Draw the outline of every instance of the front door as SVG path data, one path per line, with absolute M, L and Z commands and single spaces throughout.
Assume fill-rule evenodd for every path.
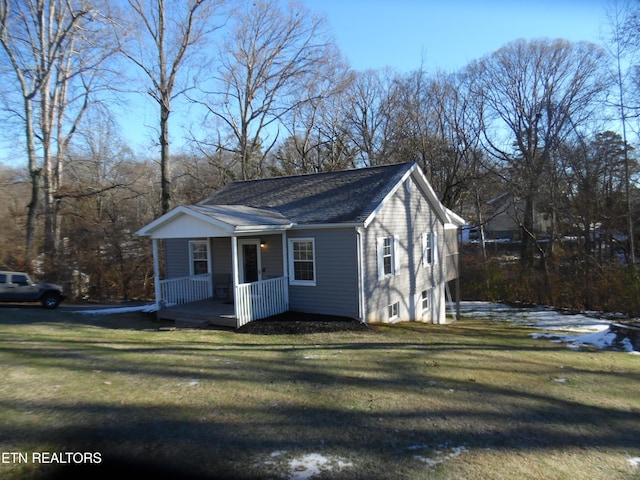
M 262 274 L 260 248 L 260 240 L 247 239 L 249 240 L 239 240 L 239 247 L 240 257 L 239 261 L 240 269 L 239 273 L 240 279 L 240 283 L 249 283 L 261 280 Z

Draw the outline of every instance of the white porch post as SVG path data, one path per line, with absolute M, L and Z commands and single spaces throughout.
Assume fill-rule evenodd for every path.
M 234 309 L 237 320 L 238 318 L 238 302 L 236 298 L 239 275 L 238 248 L 238 239 L 235 235 L 231 237 L 232 257 L 232 279 L 234 302 Z
M 212 237 L 207 238 L 207 249 L 208 247 L 207 255 L 207 259 L 208 263 L 207 267 L 209 276 L 208 288 L 209 292 L 209 297 L 214 299 L 215 295 L 214 287 L 213 260 L 213 248 Z
M 153 237 L 152 244 L 153 251 L 154 271 L 154 277 L 155 299 L 155 305 L 156 309 L 160 309 L 161 303 L 161 297 L 160 274 L 159 248 L 158 246 L 159 240 Z
M 289 287 L 288 256 L 288 244 L 287 239 L 286 232 L 283 232 L 281 236 L 282 236 L 282 250 L 283 270 L 283 274 L 286 279 L 285 292 L 284 290 L 285 299 L 285 303 L 288 309 L 289 301 Z

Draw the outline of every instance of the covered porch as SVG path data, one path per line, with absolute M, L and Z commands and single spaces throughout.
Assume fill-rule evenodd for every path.
M 201 274 L 188 277 L 160 280 L 160 302 L 156 317 L 162 319 L 175 320 L 177 324 L 210 325 L 233 327 L 237 328 L 253 321 L 288 311 L 288 282 L 286 276 L 235 285 L 232 294 L 221 296 L 210 293 L 220 288 L 213 285 L 211 274 Z
M 176 208 L 140 230 L 138 234 L 151 237 L 153 245 L 155 293 L 158 318 L 173 320 L 178 324 L 186 323 L 239 327 L 249 322 L 288 311 L 288 294 L 286 230 L 291 226 L 290 222 L 271 212 L 241 206 L 190 206 Z

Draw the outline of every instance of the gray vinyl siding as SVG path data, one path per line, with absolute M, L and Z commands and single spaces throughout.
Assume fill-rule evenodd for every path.
M 232 274 L 232 263 L 231 259 L 232 255 L 231 241 L 230 237 L 211 238 L 211 250 L 213 270 L 214 276 L 220 274 Z
M 367 319 L 371 319 L 372 313 L 382 320 L 387 315 L 386 310 L 388 306 L 396 302 L 400 302 L 400 315 L 402 319 L 415 318 L 415 296 L 423 291 L 442 284 L 445 258 L 444 243 L 445 239 L 443 222 L 436 214 L 416 183 L 410 177 L 385 204 L 365 230 L 363 238 L 363 269 Z M 394 275 L 382 279 L 378 279 L 378 260 L 376 238 L 393 236 L 399 239 L 399 252 L 394 252 L 399 258 L 399 268 Z M 423 266 L 422 251 L 422 235 L 434 232 L 437 236 L 437 260 L 434 266 Z M 407 181 L 412 184 L 411 188 L 406 187 Z
M 264 248 L 261 248 L 261 259 L 263 274 L 263 280 L 267 280 L 273 278 L 284 276 L 283 263 L 282 235 L 277 235 L 266 235 L 259 238 L 265 242 Z
M 356 232 L 354 228 L 328 228 L 326 229 L 307 229 L 288 231 L 288 238 L 314 238 L 315 244 L 316 286 L 289 285 L 289 310 L 310 313 L 345 316 L 358 319 L 358 283 L 357 272 L 358 268 Z
M 189 241 L 193 239 L 164 239 L 165 259 L 165 278 L 177 278 L 190 275 L 189 258 Z

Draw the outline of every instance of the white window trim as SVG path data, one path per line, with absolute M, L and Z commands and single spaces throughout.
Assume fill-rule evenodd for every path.
M 422 259 L 423 267 L 432 266 L 437 264 L 438 260 L 438 251 L 437 232 L 431 232 L 429 233 L 422 233 Z M 429 246 L 431 250 L 431 260 L 430 262 L 427 253 Z
M 315 239 L 313 238 L 292 238 L 288 240 L 289 285 L 309 286 L 316 286 L 317 278 L 316 258 Z M 294 255 L 294 242 L 311 242 L 312 246 L 313 262 L 313 280 L 295 280 Z
M 400 302 L 395 302 L 387 306 L 388 321 L 393 321 L 399 319 L 400 309 Z M 395 312 L 392 311 L 395 310 Z
M 191 276 L 195 275 L 194 264 L 194 245 L 199 244 L 205 245 L 206 249 L 207 260 L 207 273 L 211 273 L 211 255 L 209 241 L 205 240 L 193 240 L 189 242 L 189 275 Z
M 378 278 L 380 280 L 397 275 L 400 270 L 400 263 L 399 259 L 400 255 L 399 237 L 390 234 L 389 236 L 376 238 L 376 250 L 377 256 Z M 391 239 L 391 273 L 384 273 L 384 242 L 387 238 Z
M 429 288 L 422 291 L 419 298 L 421 311 L 423 314 L 430 311 L 432 302 L 432 290 L 433 289 Z M 426 292 L 426 296 L 427 306 L 425 307 L 424 303 L 425 299 L 424 295 Z

